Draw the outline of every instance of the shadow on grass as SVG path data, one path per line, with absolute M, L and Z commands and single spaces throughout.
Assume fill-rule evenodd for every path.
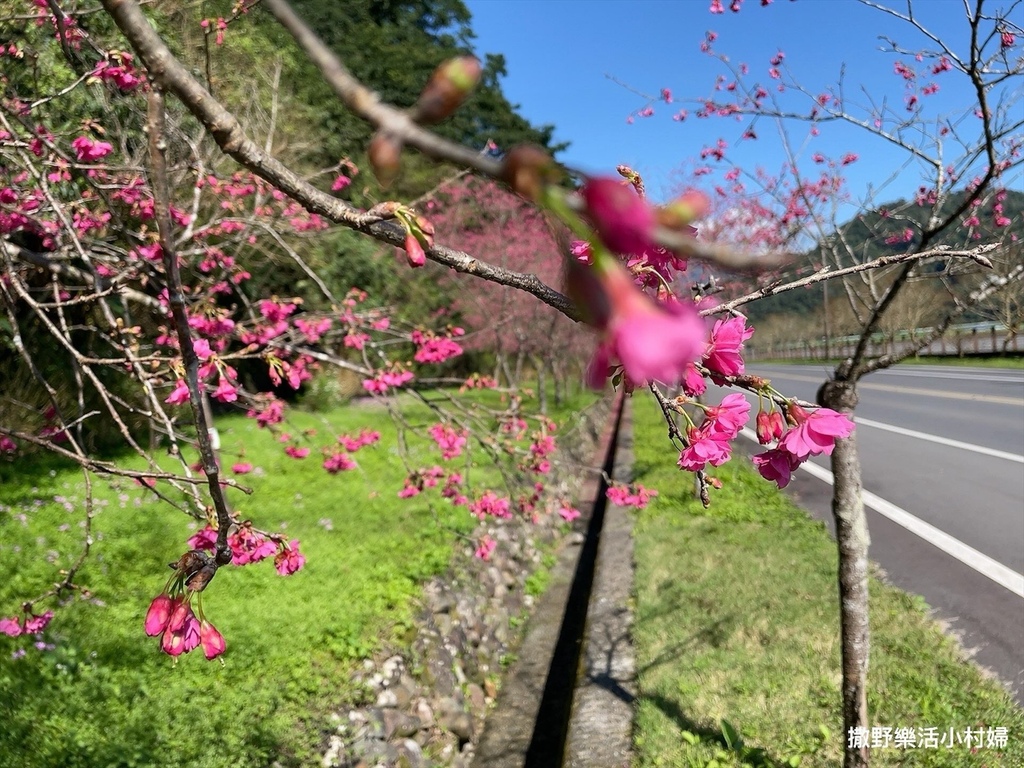
M 789 764 L 769 754 L 764 748 L 746 746 L 737 734 L 729 734 L 728 729 L 733 728 L 721 722 L 717 724 L 708 719 L 696 719 L 684 710 L 676 699 L 657 693 L 646 693 L 641 691 L 636 698 L 623 690 L 628 702 L 641 701 L 652 705 L 673 722 L 681 732 L 687 732 L 696 738 L 691 744 L 695 747 L 704 746 L 720 749 L 735 755 L 746 766 L 757 768 L 786 768 Z M 667 649 L 637 670 L 638 675 L 668 663 L 677 664 L 694 648 L 702 646 L 718 647 L 726 642 L 740 621 L 739 614 L 733 613 L 718 619 Z M 598 685 L 603 682 L 604 674 L 592 678 Z M 606 686 L 617 695 L 617 688 Z M 669 613 L 674 609 L 670 608 L 658 613 Z

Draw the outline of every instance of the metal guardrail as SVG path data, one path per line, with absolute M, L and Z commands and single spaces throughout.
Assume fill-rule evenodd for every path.
M 1012 332 L 1002 325 L 985 323 L 954 326 L 941 337 L 918 351 L 917 356 L 952 356 L 961 357 L 1024 353 L 1024 331 Z M 847 357 L 854 352 L 859 336 L 828 338 L 820 337 L 768 344 L 747 344 L 746 359 L 822 360 Z M 867 347 L 867 355 L 900 354 L 915 348 L 921 339 L 930 334 L 932 329 L 923 328 L 889 334 L 879 333 L 873 336 Z

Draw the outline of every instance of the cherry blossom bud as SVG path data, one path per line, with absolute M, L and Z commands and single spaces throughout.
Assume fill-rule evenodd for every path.
M 148 636 L 154 637 L 161 634 L 166 628 L 169 621 L 171 612 L 174 607 L 174 601 L 165 593 L 157 596 L 152 602 L 147 612 L 145 620 L 145 631 Z
M 690 191 L 672 201 L 663 207 L 656 209 L 655 213 L 658 223 L 664 227 L 675 230 L 688 230 L 690 234 L 695 234 L 695 230 L 690 226 L 691 222 L 706 216 L 709 211 L 710 205 L 706 196 L 697 191 Z
M 417 239 L 412 233 L 408 233 L 405 238 L 404 246 L 408 262 L 411 267 L 416 268 L 424 266 L 426 261 L 425 251 Z
M 560 173 L 549 153 L 538 145 L 522 144 L 511 148 L 505 158 L 500 178 L 519 195 L 530 201 L 538 202 L 545 185 L 556 182 Z
M 386 187 L 395 179 L 399 171 L 402 146 L 401 141 L 387 133 L 377 132 L 371 140 L 368 151 L 369 158 L 373 172 L 381 186 Z
M 200 625 L 199 631 L 200 641 L 207 659 L 211 660 L 219 656 L 225 652 L 226 646 L 223 636 L 212 624 L 207 621 L 203 621 Z
M 656 222 L 653 209 L 632 190 L 611 177 L 596 177 L 587 180 L 581 190 L 588 216 L 603 243 L 613 252 L 622 255 L 643 256 L 647 250 L 653 250 L 657 245 L 651 240 Z
M 427 125 L 437 123 L 454 113 L 479 82 L 482 71 L 481 62 L 474 56 L 462 56 L 444 62 L 435 70 L 420 96 L 414 108 L 413 117 L 416 122 Z
M 765 445 L 772 441 L 770 418 L 769 413 L 765 411 L 759 411 L 756 417 L 756 433 L 759 444 Z

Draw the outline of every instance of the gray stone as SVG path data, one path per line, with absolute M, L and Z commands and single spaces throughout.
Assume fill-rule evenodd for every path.
M 413 735 L 419 731 L 421 727 L 421 723 L 418 717 L 396 710 L 390 709 L 384 711 L 383 715 L 384 727 L 384 739 L 391 740 L 397 737 L 408 737 Z

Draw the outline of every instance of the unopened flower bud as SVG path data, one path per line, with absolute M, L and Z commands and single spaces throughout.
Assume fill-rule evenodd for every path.
M 416 122 L 428 125 L 437 123 L 454 113 L 479 82 L 482 72 L 481 62 L 474 56 L 462 56 L 444 62 L 435 70 L 420 96 L 413 110 L 413 118 Z
M 368 150 L 369 159 L 375 176 L 382 187 L 388 187 L 399 173 L 402 145 L 401 141 L 389 134 L 378 131 L 371 140 Z
M 809 417 L 808 412 L 795 403 L 788 403 L 787 408 L 786 419 L 790 426 L 798 426 L 806 422 Z
M 763 445 L 767 444 L 772 441 L 770 418 L 769 413 L 763 410 L 758 412 L 756 419 L 756 435 L 759 443 Z
M 500 178 L 519 195 L 531 201 L 538 202 L 545 184 L 557 182 L 558 171 L 550 154 L 542 148 L 536 145 L 523 144 L 511 148 L 505 158 Z
M 435 229 L 432 223 L 424 217 L 420 216 L 415 216 L 414 223 L 419 231 L 420 238 L 427 247 L 432 247 L 434 243 L 434 239 Z
M 405 238 L 404 246 L 408 262 L 411 267 L 416 268 L 424 266 L 426 261 L 426 257 L 423 247 L 417 239 L 412 233 L 408 233 Z
M 678 231 L 689 230 L 689 234 L 695 234 L 694 230 L 690 223 L 707 215 L 710 206 L 707 197 L 698 191 L 692 191 L 686 193 L 660 208 L 656 209 L 656 219 L 661 226 Z

